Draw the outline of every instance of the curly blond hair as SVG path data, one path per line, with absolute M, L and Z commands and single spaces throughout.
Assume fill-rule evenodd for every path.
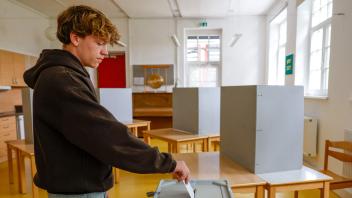
M 70 7 L 62 12 L 58 17 L 57 22 L 57 38 L 64 44 L 68 44 L 71 42 L 70 37 L 70 33 L 72 32 L 83 38 L 86 36 L 91 35 L 96 36 L 100 39 L 107 43 L 110 43 L 111 45 L 116 44 L 120 37 L 116 27 L 103 13 L 96 9 L 83 5 Z

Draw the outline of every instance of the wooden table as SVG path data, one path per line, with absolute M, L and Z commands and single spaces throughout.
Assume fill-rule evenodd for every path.
M 212 146 L 213 144 L 213 151 L 219 151 L 220 143 L 220 134 L 211 134 L 213 135 L 208 135 L 208 151 L 210 151 L 210 149 Z
M 9 181 L 10 183 L 14 183 L 13 175 L 13 162 L 12 151 L 14 151 L 16 155 L 18 173 L 19 191 L 21 193 L 25 194 L 26 192 L 25 166 L 24 159 L 26 156 L 30 161 L 31 171 L 31 175 L 33 179 L 36 172 L 36 170 L 34 152 L 34 145 L 32 144 L 28 144 L 23 140 L 13 140 L 9 141 L 4 142 L 7 144 L 8 160 Z M 34 198 L 39 196 L 38 195 L 38 189 L 35 185 L 33 181 L 32 184 L 32 194 Z
M 144 141 L 148 144 L 150 144 L 150 138 L 154 138 L 162 140 L 167 142 L 168 144 L 168 152 L 176 153 L 180 153 L 181 149 L 181 145 L 186 144 L 186 145 L 191 144 L 193 144 L 193 150 L 195 153 L 195 144 L 201 143 L 202 147 L 202 151 L 208 151 L 208 136 L 206 135 L 195 135 L 191 133 L 184 131 L 171 128 L 166 128 L 168 129 L 158 129 L 146 131 L 143 131 Z
M 121 122 L 124 124 L 130 129 L 134 136 L 138 137 L 138 128 L 141 127 L 146 127 L 148 131 L 149 129 L 150 131 L 150 125 L 151 121 L 149 121 L 133 119 L 133 121 L 131 122 Z M 117 184 L 119 182 L 120 174 L 119 169 L 114 167 L 113 168 L 113 172 L 115 184 Z
M 261 174 L 257 175 L 267 182 L 266 188 L 268 191 L 268 198 L 275 198 L 276 192 L 285 191 L 295 191 L 295 197 L 298 198 L 298 190 L 316 189 L 320 189 L 321 195 L 320 197 L 325 198 L 329 198 L 329 182 L 332 178 L 319 172 L 305 166 L 298 170 L 285 171 Z
M 220 151 L 220 140 L 214 140 L 210 143 L 213 145 L 214 151 Z
M 217 152 L 208 152 L 206 153 L 191 153 L 173 154 L 173 156 L 176 160 L 180 160 L 185 161 L 191 172 L 191 179 L 227 179 L 230 185 L 233 192 L 238 193 L 255 193 L 255 198 L 264 198 L 264 189 L 266 182 L 255 174 L 251 173 L 247 170 L 234 162 L 228 158 L 222 155 Z
M 150 131 L 150 125 L 151 121 L 139 120 L 133 119 L 133 121 L 131 122 L 121 122 L 124 124 L 130 129 L 131 129 L 131 131 L 134 135 L 134 136 L 138 137 L 138 128 L 141 127 L 146 127 L 148 131 L 149 129 Z

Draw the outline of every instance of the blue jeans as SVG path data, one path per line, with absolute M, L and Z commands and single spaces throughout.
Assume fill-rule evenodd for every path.
M 54 194 L 48 193 L 48 198 L 105 198 L 107 197 L 107 193 L 105 192 L 92 192 L 94 193 L 80 194 L 69 195 L 61 194 Z

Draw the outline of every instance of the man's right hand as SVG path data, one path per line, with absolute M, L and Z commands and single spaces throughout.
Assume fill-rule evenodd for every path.
M 183 181 L 184 179 L 185 183 L 189 183 L 188 182 L 190 178 L 190 172 L 185 162 L 183 161 L 176 161 L 176 166 L 173 172 L 173 177 L 177 179 L 179 181 Z

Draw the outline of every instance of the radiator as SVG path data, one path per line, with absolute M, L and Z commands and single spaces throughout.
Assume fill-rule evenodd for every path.
M 304 119 L 304 144 L 303 153 L 306 157 L 307 156 L 313 157 L 317 155 L 317 127 L 318 121 L 316 118 L 308 117 L 305 116 Z

